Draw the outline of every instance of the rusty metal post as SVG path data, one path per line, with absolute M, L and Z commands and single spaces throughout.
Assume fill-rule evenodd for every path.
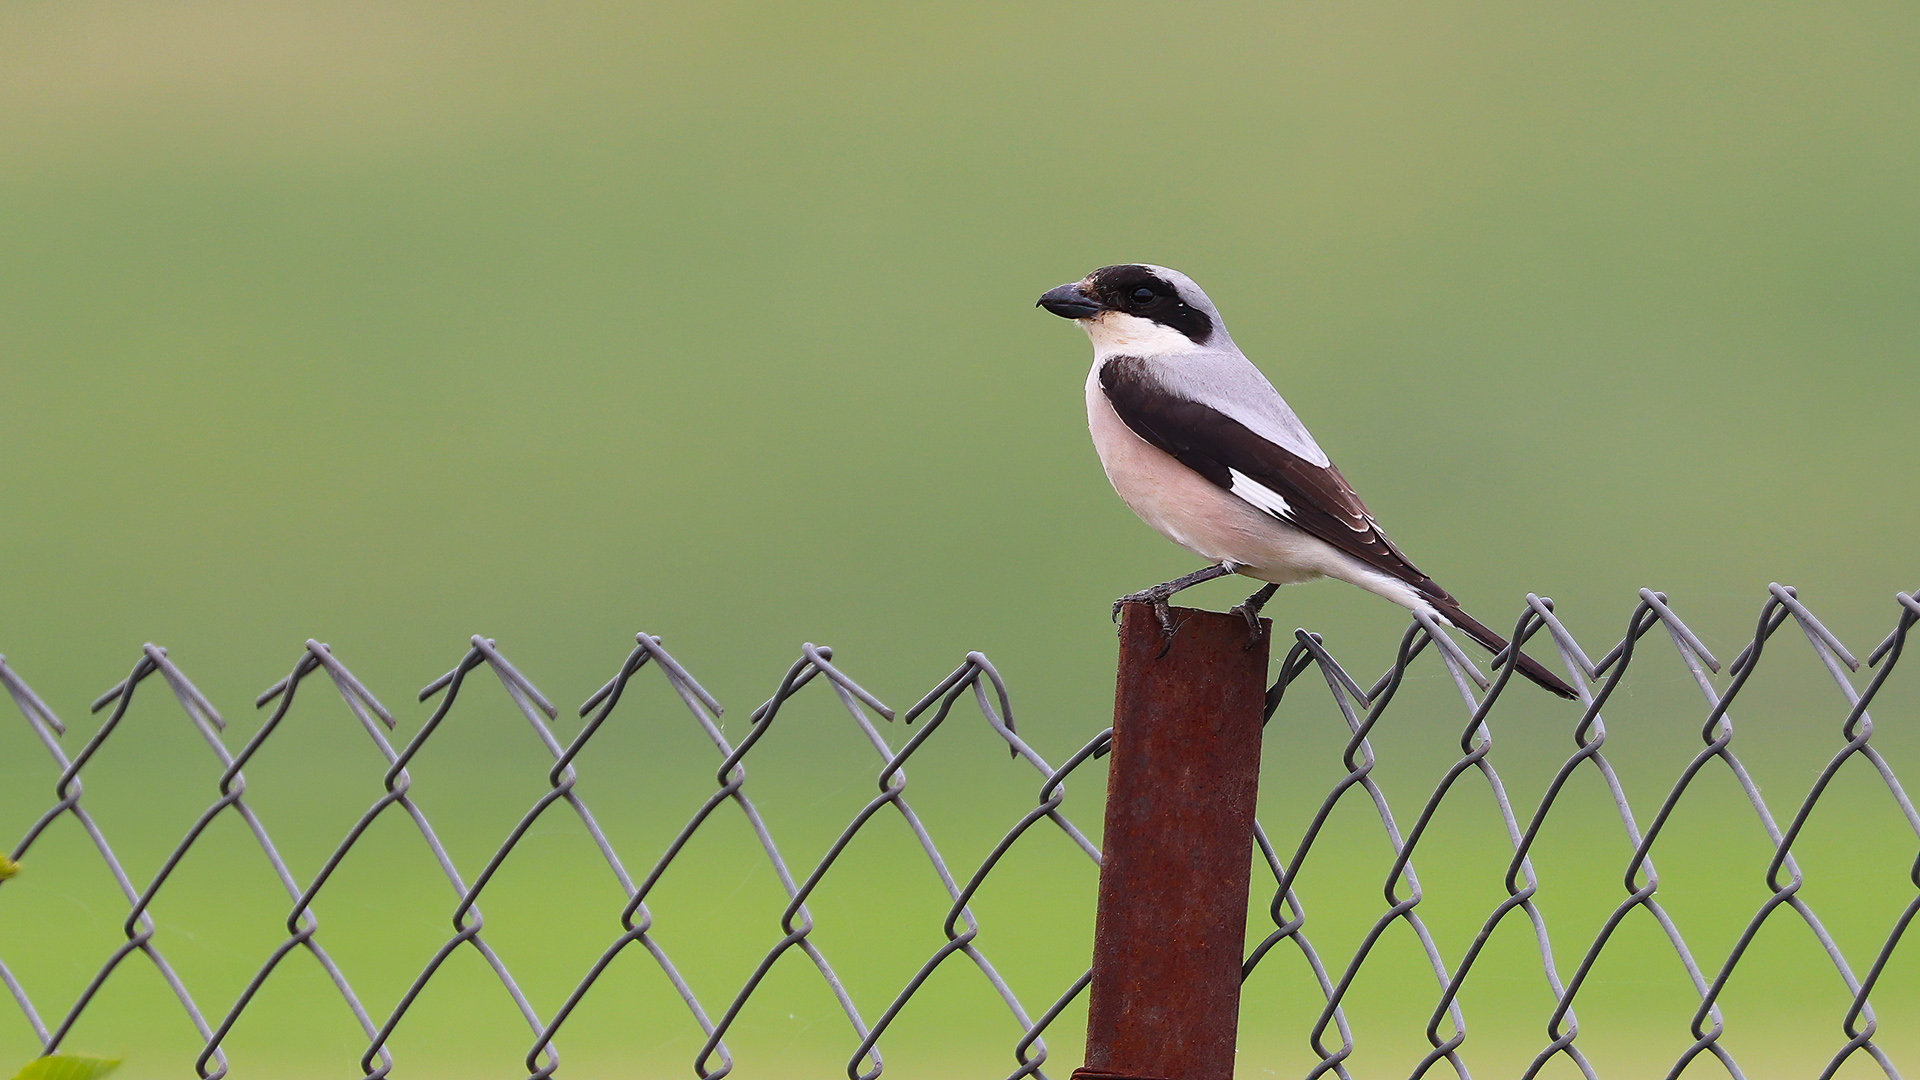
M 1086 1065 L 1074 1073 L 1075 1080 L 1228 1080 L 1233 1074 L 1270 634 L 1250 649 L 1248 628 L 1241 616 L 1175 608 L 1179 631 L 1164 657 L 1162 634 L 1149 606 L 1131 604 L 1123 615 L 1090 996 Z

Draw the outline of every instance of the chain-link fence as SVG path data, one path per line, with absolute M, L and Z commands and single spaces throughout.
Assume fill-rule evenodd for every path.
M 830 649 L 806 645 L 736 745 L 722 733 L 719 702 L 652 637 L 643 633 L 617 672 L 578 708 L 585 725 L 565 744 L 552 731 L 559 710 L 487 639 L 476 636 L 457 665 L 419 692 L 435 711 L 403 748 L 388 740 L 394 717 L 325 645 L 309 640 L 289 674 L 258 696 L 269 717 L 237 752 L 223 742 L 224 719 L 161 647 L 146 645 L 127 676 L 92 704 L 111 711 L 90 740 L 69 756 L 55 712 L 0 658 L 0 678 L 55 767 L 52 804 L 28 825 L 10 857 L 24 861 L 51 824 L 70 816 L 84 831 L 125 898 L 124 936 L 74 1002 L 38 1000 L 3 962 L 20 941 L 0 940 L 0 976 L 46 1052 L 56 1051 L 101 989 L 128 963 L 153 965 L 204 1042 L 197 1064 L 200 1077 L 224 1077 L 230 1065 L 221 1044 L 290 955 L 303 951 L 323 969 L 366 1037 L 358 1068 L 375 1078 L 394 1069 L 390 1041 L 429 982 L 457 977 L 445 962 L 463 947 L 478 953 L 527 1023 L 527 1075 L 554 1076 L 568 1019 L 617 957 L 637 945 L 673 986 L 702 1042 L 690 1069 L 707 1080 L 734 1070 L 727 1034 L 781 957 L 799 951 L 838 1001 L 847 1023 L 848 1077 L 880 1077 L 887 1031 L 942 965 L 970 966 L 1000 997 L 1021 1033 L 1010 1049 L 1010 1077 L 1046 1076 L 1048 1028 L 1087 987 L 1091 973 L 1023 1003 L 983 950 L 970 902 L 1009 851 L 1034 829 L 1058 830 L 1095 865 L 1101 852 L 1062 810 L 1067 777 L 1109 749 L 1105 731 L 1053 764 L 1017 733 L 1007 688 L 987 657 L 976 652 L 908 709 L 894 711 L 835 666 Z M 1882 1024 L 1869 999 L 1920 907 L 1920 859 L 1905 872 L 1916 891 L 1868 955 L 1847 956 L 1802 895 L 1794 845 L 1843 766 L 1858 757 L 1869 767 L 1848 782 L 1882 784 L 1918 840 L 1920 816 L 1876 748 L 1869 709 L 1897 668 L 1920 601 L 1899 593 L 1892 630 L 1861 661 L 1800 602 L 1793 589 L 1772 585 L 1749 644 L 1723 667 L 1659 593 L 1642 590 L 1623 637 L 1595 662 L 1555 615 L 1552 604 L 1531 595 L 1515 629 L 1518 642 L 1544 633 L 1581 695 L 1567 710 L 1574 747 L 1532 810 L 1516 810 L 1492 761 L 1492 712 L 1515 693 L 1534 695 L 1503 660 L 1490 680 L 1431 623 L 1410 625 L 1386 674 L 1363 687 L 1315 634 L 1297 632 L 1266 698 L 1270 743 L 1284 701 L 1290 725 L 1330 718 L 1342 725 L 1344 771 L 1296 841 L 1256 828 L 1257 857 L 1270 874 L 1272 931 L 1248 949 L 1244 978 L 1272 970 L 1289 942 L 1318 984 L 1321 1007 L 1311 1025 L 1312 1076 L 1346 1076 L 1355 1041 L 1346 1010 L 1352 985 L 1386 931 L 1401 922 L 1419 943 L 1434 978 L 1421 1077 L 1439 1066 L 1467 1078 L 1465 998 L 1488 941 L 1511 916 L 1530 922 L 1551 1001 L 1542 1044 L 1525 1077 L 1562 1058 L 1590 1078 L 1598 1074 L 1581 1047 L 1575 1009 L 1597 961 L 1636 910 L 1654 920 L 1695 990 L 1689 1045 L 1670 1068 L 1674 1077 L 1708 1054 L 1736 1078 L 1743 1069 L 1723 1040 L 1722 993 L 1763 926 L 1776 917 L 1804 925 L 1826 959 L 1847 997 L 1823 1080 L 1862 1056 L 1891 1078 L 1897 1068 L 1874 1037 Z M 547 812 L 577 816 L 626 895 L 624 907 L 608 914 L 610 941 L 563 1001 L 533 1002 L 484 935 L 480 896 Z M 886 815 L 902 820 L 947 891 L 942 943 L 888 1001 L 856 1001 L 813 936 L 808 903 L 854 838 Z M 455 896 L 451 934 L 396 1002 L 367 1002 L 325 948 L 317 919 L 330 881 L 382 816 L 405 817 L 427 844 Z M 575 764 L 649 664 L 660 673 L 714 749 L 713 788 L 664 850 L 631 864 L 617 852 L 578 789 Z M 469 690 L 469 675 L 489 669 L 544 744 L 547 788 L 475 873 L 458 868 L 411 789 L 409 766 Z M 223 813 L 244 821 L 288 896 L 286 935 L 231 1004 L 195 995 L 155 942 L 154 912 L 180 862 Z M 138 689 L 158 674 L 223 767 L 214 799 L 148 879 L 131 877 L 84 803 L 82 773 L 119 725 Z M 380 793 L 311 877 L 296 877 L 248 800 L 243 769 L 314 686 L 313 675 L 349 708 L 386 762 Z M 701 999 L 656 935 L 647 900 L 695 835 L 723 813 L 745 819 L 788 901 L 768 919 L 765 956 L 729 999 Z M 813 866 L 790 865 L 749 793 L 746 764 L 791 697 L 817 681 L 838 701 L 880 762 L 879 789 Z M 1737 782 L 1772 847 L 1763 898 L 1725 955 L 1697 953 L 1662 903 L 1653 855 L 1678 806 L 1708 770 L 1723 770 Z M 958 711 L 977 713 L 1038 783 L 1037 796 L 978 865 L 951 866 L 907 797 L 906 767 Z M 1734 750 L 1733 705 L 1763 660 L 1787 649 L 1773 635 L 1791 622 L 1834 684 L 1829 734 L 1803 731 L 1809 751 L 1829 755 L 1810 791 L 1770 805 Z M 1500 899 L 1462 955 L 1447 957 L 1417 910 L 1423 896 L 1413 860 L 1443 804 L 1482 783 L 1491 795 L 1511 847 Z M 1608 734 L 1600 714 L 1631 667 L 1674 662 L 1642 639 L 1659 629 L 1701 694 L 1698 750 L 1657 804 L 1634 809 L 1603 749 Z M 1557 954 L 1530 853 L 1571 782 L 1590 771 L 1615 805 L 1626 844 L 1592 854 L 1624 869 L 1620 899 L 1601 927 Z M 1352 956 L 1332 966 L 1312 942 L 1299 883 L 1342 800 L 1370 800 L 1393 852 L 1382 911 Z M 1370 738 L 1428 645 L 1458 688 L 1467 713 L 1456 759 L 1404 828 L 1377 780 Z M 0 735 L 0 753 L 26 753 L 25 741 Z M 777 1061 L 748 1071 L 778 1076 Z

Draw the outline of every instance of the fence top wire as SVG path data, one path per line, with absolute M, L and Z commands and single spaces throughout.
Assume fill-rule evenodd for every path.
M 227 1075 L 224 1042 L 286 957 L 302 952 L 319 966 L 362 1030 L 361 1073 L 386 1077 L 396 1063 L 392 1044 L 417 999 L 462 948 L 478 953 L 529 1030 L 524 1066 L 530 1079 L 558 1075 L 560 1031 L 611 965 L 635 944 L 673 988 L 701 1042 L 691 1068 L 703 1080 L 718 1080 L 736 1067 L 726 1038 L 776 965 L 793 952 L 833 996 L 847 1023 L 850 1080 L 875 1080 L 883 1074 L 882 1040 L 940 967 L 957 955 L 1002 1003 L 1014 1026 L 1011 1079 L 1046 1076 L 1046 1032 L 1087 988 L 1089 973 L 1067 981 L 1034 1013 L 986 954 L 990 937 L 970 905 L 1009 852 L 1044 821 L 1097 866 L 1100 850 L 1065 813 L 1067 778 L 1108 751 L 1112 733 L 1101 731 L 1054 765 L 1018 732 L 1006 682 L 978 651 L 911 705 L 896 711 L 843 670 L 829 647 L 806 644 L 735 744 L 720 729 L 721 703 L 651 635 L 641 632 L 614 674 L 579 705 L 580 730 L 565 742 L 552 729 L 560 709 L 487 637 L 474 635 L 456 664 L 418 692 L 433 710 L 402 747 L 388 740 L 396 717 L 324 643 L 307 640 L 290 670 L 255 700 L 269 714 L 236 754 L 227 749 L 224 718 L 161 647 L 145 645 L 129 673 L 92 704 L 110 713 L 71 759 L 57 714 L 1 656 L 0 681 L 55 766 L 54 802 L 27 826 L 11 857 L 19 861 L 58 819 L 77 822 L 127 901 L 123 937 L 64 1013 L 43 1014 L 3 958 L 28 943 L 0 940 L 0 975 L 44 1053 L 56 1051 L 120 964 L 138 953 L 161 974 L 202 1043 L 195 1069 L 206 1080 Z M 1630 918 L 1649 918 L 1670 947 L 1698 1000 L 1683 1026 L 1691 1041 L 1667 1073 L 1676 1078 L 1704 1056 L 1730 1077 L 1742 1078 L 1720 1004 L 1739 964 L 1767 921 L 1784 909 L 1813 938 L 1848 1000 L 1823 1080 L 1859 1053 L 1896 1078 L 1870 997 L 1920 908 L 1920 856 L 1906 873 L 1916 891 L 1867 958 L 1847 956 L 1806 899 L 1794 846 L 1847 761 L 1863 759 L 1920 842 L 1920 816 L 1873 740 L 1871 706 L 1891 679 L 1920 611 L 1913 593 L 1897 594 L 1893 628 L 1860 659 L 1787 586 L 1770 585 L 1749 641 L 1723 666 L 1662 593 L 1642 589 L 1620 639 L 1593 661 L 1549 601 L 1529 593 L 1507 650 L 1483 674 L 1433 620 L 1415 619 L 1383 675 L 1363 687 L 1319 635 L 1298 631 L 1267 695 L 1268 738 L 1284 738 L 1318 712 L 1312 688 L 1324 684 L 1343 735 L 1339 776 L 1289 851 L 1256 822 L 1256 851 L 1272 877 L 1271 931 L 1247 952 L 1243 979 L 1272 966 L 1275 947 L 1289 942 L 1318 986 L 1321 1005 L 1309 1028 L 1310 1076 L 1349 1076 L 1356 1035 L 1346 1007 L 1355 981 L 1386 934 L 1408 933 L 1434 976 L 1427 1053 L 1410 1071 L 1415 1079 L 1440 1066 L 1465 1079 L 1471 977 L 1495 931 L 1517 910 L 1530 930 L 1552 1006 L 1543 1018 L 1546 1040 L 1523 1074 L 1530 1079 L 1561 1056 L 1589 1079 L 1600 1073 L 1580 1043 L 1575 1005 L 1619 928 Z M 592 840 L 625 901 L 608 919 L 609 942 L 556 1007 L 537 1008 L 486 937 L 480 897 L 549 810 L 562 804 Z M 391 810 L 408 818 L 453 891 L 449 935 L 383 1016 L 369 1009 L 320 941 L 322 893 L 374 823 Z M 212 1023 L 156 943 L 153 909 L 185 856 L 223 813 L 241 818 L 288 897 L 284 939 L 265 956 L 233 1003 Z M 376 795 L 310 878 L 296 877 L 248 801 L 244 768 L 286 720 L 312 675 L 321 672 L 385 761 Z M 83 772 L 155 674 L 222 767 L 211 800 L 143 887 L 136 884 L 83 804 Z M 650 864 L 625 862 L 587 803 L 575 766 L 648 666 L 655 668 L 715 753 L 712 787 Z M 948 899 L 937 916 L 942 941 L 889 1000 L 859 1003 L 817 940 L 809 902 L 859 836 L 883 817 L 905 827 Z M 486 668 L 540 743 L 545 787 L 471 878 L 461 872 L 411 790 L 410 764 L 465 700 L 469 675 Z M 668 951 L 647 901 L 707 823 L 722 813 L 741 817 L 786 898 L 761 926 L 737 932 L 765 935 L 761 959 L 729 999 L 702 1001 Z M 877 790 L 811 865 L 791 863 L 748 792 L 748 759 L 767 756 L 766 738 L 789 702 L 817 682 L 876 756 Z M 1762 897 L 1726 954 L 1701 958 L 1661 901 L 1654 852 L 1696 779 L 1713 769 L 1733 778 L 1770 848 Z M 1787 625 L 1795 626 L 1838 692 L 1832 716 L 1840 738 L 1811 787 L 1787 812 L 1776 814 L 1736 753 L 1733 707 Z M 907 768 L 963 704 L 1037 781 L 1036 794 L 977 865 L 954 867 L 910 802 Z M 1660 663 L 1642 641 L 1657 630 L 1702 696 L 1698 748 L 1650 814 L 1635 809 L 1606 753 L 1604 710 L 1633 667 Z M 1564 792 L 1587 772 L 1607 791 L 1626 843 L 1619 901 L 1575 952 L 1556 953 L 1546 913 L 1555 893 L 1536 873 L 1531 854 Z M 1414 861 L 1449 796 L 1467 786 L 1489 794 L 1509 845 L 1503 893 L 1466 949 L 1452 962 L 1418 910 L 1425 896 Z M 1331 968 L 1311 940 L 1302 884 L 1310 884 L 1329 818 L 1349 796 L 1371 805 L 1392 854 L 1382 885 L 1383 906 L 1346 961 Z M 1579 695 L 1568 716 L 1572 747 L 1530 812 L 1518 804 L 1493 764 L 1497 704 L 1509 695 L 1520 645 L 1538 637 L 1554 649 Z M 1404 827 L 1376 775 L 1372 738 L 1429 646 L 1464 706 L 1458 753 Z M 1246 1015 L 1243 1025 L 1271 1025 L 1277 1018 Z M 680 933 L 711 932 L 682 917 Z

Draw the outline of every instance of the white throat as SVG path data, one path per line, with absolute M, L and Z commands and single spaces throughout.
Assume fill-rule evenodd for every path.
M 1200 347 L 1179 331 L 1150 320 L 1116 311 L 1106 311 L 1080 322 L 1092 341 L 1097 360 L 1116 355 L 1147 357 L 1169 356 L 1192 351 Z

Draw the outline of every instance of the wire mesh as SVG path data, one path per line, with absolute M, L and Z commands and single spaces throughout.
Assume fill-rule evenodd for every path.
M 836 666 L 832 649 L 806 644 L 736 744 L 723 734 L 720 703 L 654 637 L 642 632 L 615 674 L 578 708 L 584 726 L 566 743 L 553 732 L 559 709 L 485 637 L 474 636 L 456 665 L 418 693 L 433 712 L 401 749 L 388 739 L 395 717 L 325 644 L 308 640 L 289 672 L 255 701 L 271 712 L 237 754 L 226 747 L 223 717 L 161 647 L 146 644 L 128 675 L 92 704 L 109 715 L 71 759 L 56 714 L 0 656 L 0 680 L 54 766 L 53 803 L 29 823 L 10 857 L 23 864 L 52 823 L 71 816 L 85 834 L 127 903 L 119 943 L 72 1002 L 38 1002 L 3 961 L 25 942 L 0 939 L 0 976 L 44 1053 L 56 1053 L 104 985 L 138 953 L 165 981 L 202 1043 L 195 1070 L 206 1080 L 228 1075 L 224 1042 L 289 956 L 304 951 L 320 968 L 366 1040 L 356 1063 L 365 1077 L 386 1077 L 396 1066 L 391 1044 L 429 983 L 463 976 L 446 961 L 465 948 L 481 959 L 526 1025 L 525 1075 L 534 1079 L 560 1075 L 564 1028 L 618 957 L 637 944 L 681 999 L 685 1016 L 655 1019 L 699 1032 L 691 1072 L 715 1080 L 737 1068 L 727 1037 L 782 957 L 797 951 L 844 1013 L 849 1080 L 878 1080 L 887 1032 L 944 965 L 969 969 L 1003 1004 L 1018 1031 L 1008 1056 L 1009 1079 L 1047 1076 L 1047 1032 L 1090 983 L 1086 973 L 1060 987 L 1027 988 L 1032 1010 L 988 957 L 972 902 L 1012 849 L 1036 828 L 1056 830 L 1095 867 L 1100 849 L 1065 813 L 1066 780 L 1110 747 L 1104 730 L 1053 764 L 1017 732 L 1009 692 L 997 669 L 977 651 L 911 706 L 896 712 Z M 1494 765 L 1492 715 L 1511 690 L 1515 653 L 1497 656 L 1489 679 L 1428 619 L 1411 624 L 1384 675 L 1364 689 L 1317 635 L 1298 630 L 1267 696 L 1268 739 L 1286 738 L 1327 712 L 1313 688 L 1324 683 L 1345 739 L 1339 775 L 1287 854 L 1256 824 L 1257 859 L 1271 872 L 1270 933 L 1249 948 L 1242 978 L 1274 969 L 1276 946 L 1291 942 L 1317 986 L 1321 1005 L 1309 1028 L 1310 1076 L 1350 1077 L 1356 1036 L 1347 1011 L 1355 981 L 1397 923 L 1412 935 L 1433 978 L 1426 1053 L 1410 1076 L 1441 1070 L 1469 1077 L 1466 1004 L 1489 942 L 1514 912 L 1530 927 L 1551 1006 L 1542 1018 L 1545 1041 L 1521 1075 L 1532 1078 L 1561 1058 L 1588 1078 L 1600 1075 L 1582 1046 L 1575 1006 L 1621 926 L 1639 911 L 1654 922 L 1698 998 L 1683 1024 L 1691 1041 L 1666 1074 L 1674 1078 L 1709 1057 L 1730 1077 L 1746 1076 L 1727 1042 L 1722 1003 L 1736 969 L 1771 919 L 1797 921 L 1818 947 L 1848 999 L 1822 1080 L 1858 1056 L 1889 1078 L 1900 1074 L 1875 1035 L 1883 1025 L 1870 1000 L 1920 908 L 1920 856 L 1905 873 L 1915 890 L 1870 955 L 1848 958 L 1805 897 L 1794 845 L 1849 761 L 1863 760 L 1920 842 L 1920 816 L 1873 739 L 1872 705 L 1895 672 L 1920 609 L 1912 593 L 1897 594 L 1893 628 L 1861 662 L 1786 586 L 1770 585 L 1750 640 L 1726 669 L 1659 593 L 1642 589 L 1620 640 L 1594 662 L 1545 600 L 1530 594 L 1514 628 L 1516 644 L 1544 634 L 1580 694 L 1569 715 L 1573 748 L 1530 811 L 1519 807 Z M 626 900 L 608 916 L 609 942 L 562 1000 L 536 1005 L 486 938 L 481 896 L 550 810 L 579 820 Z M 317 913 L 337 872 L 389 811 L 409 819 L 452 890 L 451 933 L 397 999 L 372 1010 L 322 944 Z M 575 766 L 647 666 L 656 669 L 713 751 L 712 787 L 642 874 L 631 871 L 582 795 Z M 145 883 L 137 887 L 83 801 L 83 771 L 119 727 L 137 691 L 157 673 L 221 766 L 215 796 Z M 309 879 L 295 876 L 249 801 L 243 769 L 279 729 L 317 673 L 344 703 L 385 762 L 378 794 Z M 288 897 L 284 934 L 232 1003 L 199 1001 L 153 940 L 169 877 L 220 816 L 241 820 Z M 938 919 L 942 941 L 889 1000 L 858 1001 L 817 940 L 809 905 L 853 842 L 879 818 L 898 818 L 944 889 L 947 907 L 912 917 Z M 473 699 L 468 676 L 489 670 L 542 745 L 545 787 L 471 878 L 464 876 L 412 792 L 409 767 L 459 704 Z M 658 936 L 649 898 L 695 837 L 720 815 L 739 815 L 784 894 L 785 905 L 745 932 L 767 942 L 758 964 L 730 996 L 701 998 Z M 748 765 L 788 702 L 818 682 L 874 754 L 879 788 L 811 866 L 789 862 L 748 790 Z M 1701 955 L 1662 900 L 1653 856 L 1681 803 L 1709 769 L 1731 776 L 1768 841 L 1772 856 L 1757 872 L 1766 893 L 1724 955 Z M 1833 713 L 1840 740 L 1806 792 L 1780 817 L 1735 752 L 1732 707 L 1791 622 L 1837 690 Z M 976 713 L 1015 767 L 1038 781 L 1037 795 L 977 865 L 951 864 L 908 798 L 907 766 L 953 718 Z M 1630 669 L 1661 662 L 1643 639 L 1658 629 L 1702 696 L 1698 748 L 1649 816 L 1635 810 L 1607 754 L 1602 714 Z M 1472 788 L 1492 797 L 1509 849 L 1500 899 L 1459 957 L 1451 961 L 1419 911 L 1424 895 L 1413 861 L 1447 803 Z M 1616 809 L 1627 852 L 1620 898 L 1595 933 L 1552 938 L 1546 913 L 1554 894 L 1533 866 L 1536 844 L 1572 782 L 1594 774 Z M 1311 855 L 1335 858 L 1328 822 L 1348 798 L 1370 803 L 1391 850 L 1382 908 L 1344 964 L 1333 967 L 1312 943 L 1301 891 Z M 1458 754 L 1403 829 L 1376 774 L 1372 738 L 1429 644 L 1466 707 Z M 1243 1014 L 1242 1033 L 1273 1018 Z M 780 1074 L 779 1062 L 760 1062 L 748 1072 Z

